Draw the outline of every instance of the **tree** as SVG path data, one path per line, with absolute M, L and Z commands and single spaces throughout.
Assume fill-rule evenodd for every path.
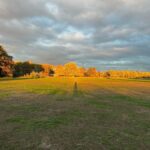
M 44 70 L 41 65 L 37 64 L 33 64 L 29 62 L 18 62 L 14 64 L 14 75 L 13 73 L 14 77 L 16 77 L 23 76 L 31 73 L 32 72 L 40 72 Z
M 65 69 L 65 76 L 77 76 L 78 72 L 78 68 L 77 64 L 73 62 L 70 62 L 64 65 Z
M 54 66 L 49 64 L 42 64 L 42 69 L 43 67 L 45 76 L 50 76 L 54 75 L 55 71 L 54 73 Z
M 65 76 L 65 71 L 64 66 L 60 65 L 58 65 L 57 67 L 56 65 L 55 72 L 55 76 Z
M 78 70 L 78 76 L 80 77 L 84 77 L 86 72 L 86 69 L 84 67 L 80 67 Z
M 12 61 L 13 57 L 8 55 L 4 48 L 0 45 L 0 77 L 11 76 L 12 76 L 13 72 L 12 74 L 13 70 L 13 59 Z
M 90 69 L 89 67 L 85 75 L 89 77 L 96 77 L 98 75 L 97 72 L 96 68 L 92 67 Z
M 109 78 L 111 77 L 109 76 L 111 76 L 109 71 L 108 71 L 104 73 L 104 77 Z
M 54 76 L 55 72 L 53 69 L 50 69 L 49 74 L 49 76 Z

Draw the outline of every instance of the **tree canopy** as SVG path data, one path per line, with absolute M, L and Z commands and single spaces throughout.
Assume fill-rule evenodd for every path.
M 18 62 L 13 63 L 13 57 L 9 55 L 8 54 L 4 48 L 0 45 L 0 77 L 5 77 L 9 76 L 20 77 L 24 76 L 29 77 L 34 77 L 32 76 L 41 77 L 55 76 L 59 77 L 63 76 L 72 77 L 93 77 L 112 78 L 150 78 L 150 72 L 128 71 L 130 70 L 112 70 L 101 72 L 96 70 L 96 68 L 92 67 L 86 68 L 79 66 L 74 62 L 69 62 L 63 65 L 61 64 L 56 66 L 49 64 L 37 64 L 30 62 L 32 61 Z
M 28 61 L 26 62 L 18 62 L 14 64 L 14 74 L 13 72 L 14 77 L 25 76 L 23 75 L 29 74 L 34 71 L 35 72 L 40 72 L 44 70 L 41 65 L 37 64 L 33 64 Z
M 13 57 L 8 55 L 5 49 L 0 45 L 0 77 L 11 76 L 13 75 L 13 59 L 12 61 Z

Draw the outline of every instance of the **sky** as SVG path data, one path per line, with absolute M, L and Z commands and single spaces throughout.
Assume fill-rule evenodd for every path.
M 22 61 L 31 60 L 36 63 L 63 64 L 74 60 L 79 65 L 86 67 L 94 66 L 99 70 L 131 70 L 150 71 L 150 4 L 150 0 L 0 0 L 0 45 L 3 45 L 6 50 L 15 58 L 13 59 Z

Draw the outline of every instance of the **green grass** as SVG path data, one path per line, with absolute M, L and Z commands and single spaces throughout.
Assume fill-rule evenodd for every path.
M 64 114 L 58 115 L 60 116 L 55 116 L 39 118 L 38 119 L 36 118 L 30 118 L 21 116 L 17 117 L 12 117 L 7 119 L 6 122 L 7 123 L 13 124 L 15 123 L 22 126 L 25 131 L 25 129 L 28 130 L 32 130 L 41 129 L 39 128 L 43 129 L 47 129 L 54 128 L 60 125 L 67 125 L 71 122 L 72 122 L 75 117 L 79 117 L 82 116 L 82 112 L 76 111 L 70 111 L 72 112 L 68 112 Z
M 5 93 L 0 93 L 0 98 L 4 98 L 9 96 L 11 94 L 7 93 L 3 92 Z
M 139 98 L 132 97 L 123 95 L 113 95 L 115 96 L 111 96 L 110 98 L 115 101 L 116 101 L 117 104 L 117 101 L 122 101 L 128 103 L 130 105 L 135 105 L 139 106 L 146 107 L 150 108 L 150 101 L 148 100 L 144 100 L 144 98 L 139 99 Z
M 88 78 L 47 78 L 43 79 L 30 79 L 0 80 L 0 149 L 13 149 L 17 150 L 24 149 L 47 149 L 42 145 L 50 145 L 50 149 L 54 149 L 89 150 L 95 150 L 104 149 L 117 150 L 150 149 L 149 140 L 150 142 L 150 82 L 146 82 L 142 80 L 131 80 Z

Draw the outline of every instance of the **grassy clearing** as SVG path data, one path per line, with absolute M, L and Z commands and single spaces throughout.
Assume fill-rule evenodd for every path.
M 80 78 L 76 79 L 72 78 L 44 78 L 46 79 L 14 80 L 6 80 L 0 81 L 0 149 L 13 149 L 17 150 L 24 149 L 53 149 L 64 150 L 69 149 L 76 150 L 100 150 L 98 149 L 104 150 L 108 149 L 113 150 L 126 149 L 130 150 L 137 149 L 150 149 L 149 140 L 150 142 L 150 82 L 146 82 L 137 80 L 122 80 L 90 78 Z
M 23 130 L 28 130 L 45 129 L 55 128 L 58 127 L 60 125 L 67 125 L 71 122 L 72 122 L 75 117 L 81 117 L 83 115 L 82 112 L 77 111 L 75 110 L 76 111 L 65 112 L 65 113 L 58 116 L 51 116 L 47 117 L 49 116 L 42 118 L 35 118 L 35 119 L 22 116 L 16 117 L 12 117 L 6 120 L 6 123 L 14 124 L 15 123 L 21 126 L 22 128 L 23 126 Z

